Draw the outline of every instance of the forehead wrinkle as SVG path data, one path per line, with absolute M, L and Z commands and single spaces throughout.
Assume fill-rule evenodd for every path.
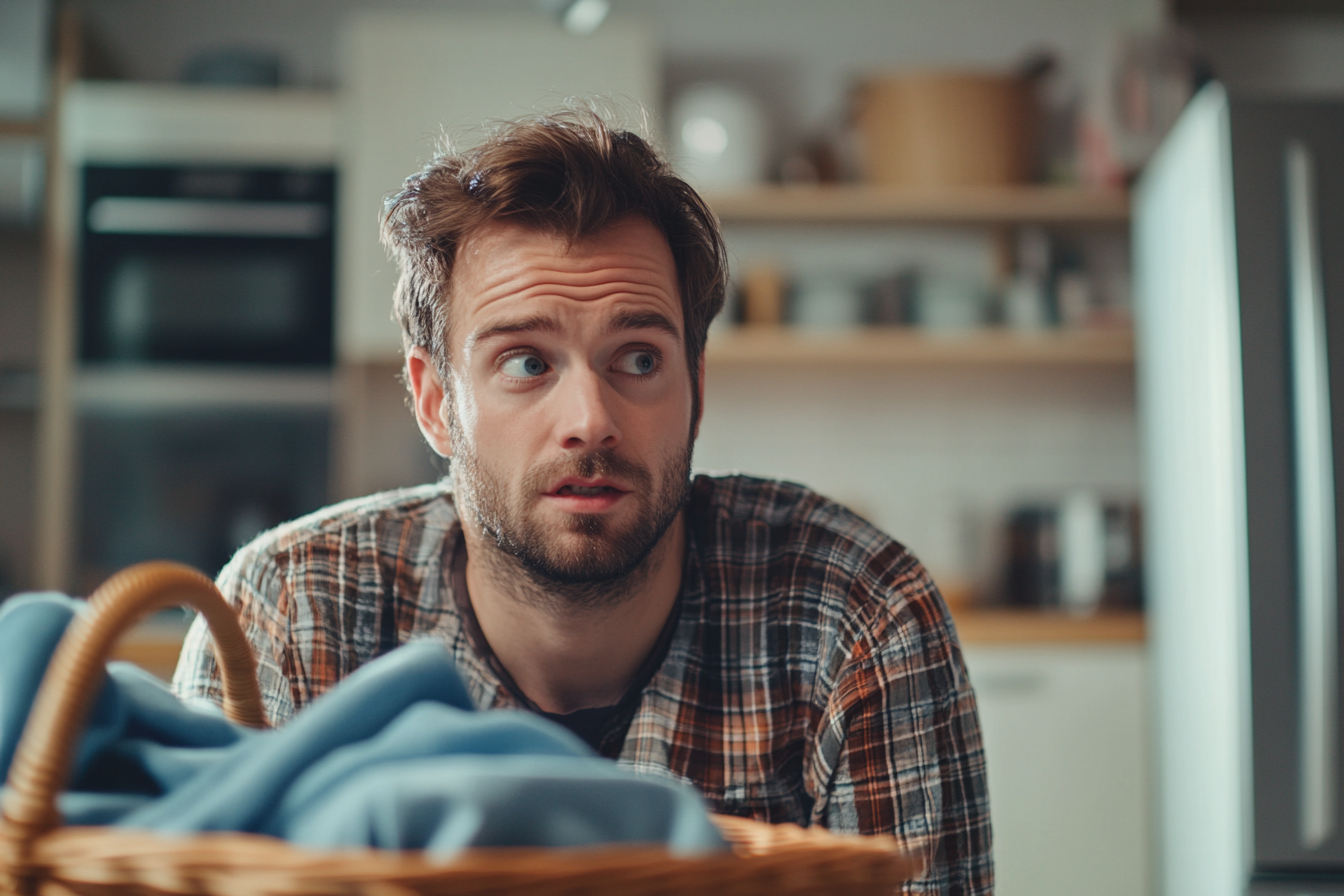
M 606 235 L 569 242 L 512 225 L 488 227 L 467 237 L 458 248 L 459 264 L 454 272 L 451 285 L 460 321 L 481 321 L 478 327 L 464 326 L 467 333 L 463 346 L 468 352 L 488 335 L 502 335 L 495 322 L 507 325 L 515 333 L 521 328 L 512 325 L 530 309 L 514 304 L 541 301 L 541 309 L 559 310 L 554 303 L 614 302 L 617 308 L 649 309 L 673 322 L 674 339 L 684 339 L 677 325 L 681 319 L 680 283 L 664 237 L 656 241 L 625 239 L 615 232 L 616 247 Z M 656 329 L 667 329 L 655 322 Z M 564 325 L 563 317 L 554 321 Z
M 497 265 L 490 274 L 482 277 L 477 290 L 478 294 L 489 296 L 497 293 L 527 295 L 548 287 L 583 290 L 606 288 L 611 292 L 666 292 L 661 271 L 656 264 L 638 265 L 623 258 L 620 262 L 567 270 L 554 265 L 523 262 L 507 265 Z

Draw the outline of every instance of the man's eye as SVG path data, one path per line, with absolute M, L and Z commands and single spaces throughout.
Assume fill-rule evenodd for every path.
M 653 372 L 657 367 L 657 358 L 654 353 L 646 350 L 627 352 L 618 361 L 616 367 L 619 372 L 640 376 L 644 376 Z
M 538 376 L 545 372 L 546 368 L 545 362 L 535 355 L 520 354 L 509 357 L 501 365 L 502 372 L 509 376 L 519 378 L 529 378 Z

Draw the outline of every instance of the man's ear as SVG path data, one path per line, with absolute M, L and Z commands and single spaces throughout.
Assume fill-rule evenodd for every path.
M 407 379 L 411 389 L 413 408 L 418 426 L 432 449 L 442 457 L 452 457 L 451 432 L 447 422 L 447 412 L 445 388 L 433 360 L 427 350 L 415 345 L 407 351 L 405 362 Z
M 695 387 L 697 391 L 696 418 L 693 423 L 693 429 L 692 440 L 698 439 L 700 424 L 703 417 L 704 405 L 705 365 L 705 358 L 703 350 L 699 360 Z

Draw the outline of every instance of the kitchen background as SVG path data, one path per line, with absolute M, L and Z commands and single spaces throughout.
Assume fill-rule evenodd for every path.
M 735 300 L 711 342 L 706 410 L 695 466 L 793 478 L 849 504 L 908 545 L 928 564 L 954 604 L 982 706 L 990 758 L 1001 893 L 1149 893 L 1162 850 L 1151 816 L 1145 654 L 1136 575 L 1140 480 L 1129 309 L 1126 185 L 1189 90 L 1212 74 L 1236 91 L 1308 94 L 1344 92 L 1344 13 L 1328 2 L 1101 0 L 731 0 L 613 0 L 608 18 L 587 38 L 611 64 L 596 73 L 651 109 L 650 130 L 695 164 L 686 121 L 727 107 L 734 147 L 757 140 L 757 154 L 698 171 L 725 221 L 734 264 Z M 333 499 L 429 480 L 437 469 L 403 405 L 387 304 L 391 280 L 373 236 L 377 199 L 429 154 L 440 125 L 472 123 L 474 110 L 540 64 L 531 52 L 471 54 L 470 28 L 517 28 L 518 41 L 556 41 L 561 4 L 524 0 L 373 3 L 356 0 L 84 0 L 61 5 L 76 16 L 62 40 L 20 42 L 26 14 L 40 16 L 38 33 L 59 32 L 51 5 L 4 0 L 0 67 L 33 57 L 58 72 L 31 94 L 48 97 L 71 61 L 79 80 L 65 88 L 61 136 L 42 123 L 45 104 L 0 110 L 0 562 L 0 594 L 42 585 L 84 593 L 120 564 L 171 552 L 210 568 L 258 529 Z M 260 156 L 230 162 L 336 172 L 325 238 L 335 244 L 335 318 L 303 327 L 332 329 L 329 354 L 204 368 L 145 349 L 89 348 L 92 309 L 76 301 L 96 237 L 81 166 L 210 164 L 211 120 L 226 144 L 251 127 Z M 913 199 L 849 184 L 863 178 L 863 142 L 850 114 L 856 82 L 918 69 L 1035 72 L 1041 140 L 1030 177 L 1054 190 L 935 191 Z M 1058 558 L 1074 519 L 1096 519 L 1111 578 L 1070 589 Z M 742 188 L 750 181 L 836 179 L 852 192 L 842 208 Z M 1092 615 L 995 611 L 1004 604 L 1069 604 Z M 267 81 L 281 88 L 169 88 L 185 81 Z M 63 146 L 58 177 L 42 182 L 47 149 Z M 512 100 L 518 111 L 560 95 L 536 91 Z M 52 303 L 64 288 L 72 303 L 64 319 Z M 1132 82 L 1151 106 L 1136 110 Z

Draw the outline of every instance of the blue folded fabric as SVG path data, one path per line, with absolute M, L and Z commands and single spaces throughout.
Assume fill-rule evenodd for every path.
M 316 848 L 355 846 L 396 849 L 424 849 L 431 858 L 445 859 L 470 846 L 534 846 L 569 847 L 605 843 L 663 843 L 673 854 L 690 855 L 722 848 L 721 836 L 706 815 L 702 799 L 692 788 L 632 774 L 603 759 L 592 757 L 491 756 L 435 757 L 382 766 L 365 771 L 333 789 L 287 826 L 285 839 Z
M 720 849 L 725 845 L 693 787 L 637 775 L 600 757 L 568 730 L 536 715 L 511 711 L 476 712 L 446 647 L 437 641 L 416 641 L 365 665 L 317 700 L 280 730 L 257 732 L 231 724 L 218 711 L 182 702 L 157 679 L 127 664 L 112 663 L 79 748 L 72 791 L 61 796 L 60 808 L 68 824 L 110 824 L 174 834 L 228 830 L 271 834 L 309 846 L 420 849 L 443 859 L 468 846 L 575 846 L 614 842 L 662 843 L 678 854 Z M 14 597 L 0 606 L 0 765 L 6 773 L 41 677 L 66 626 L 81 610 L 81 603 L 59 594 Z

